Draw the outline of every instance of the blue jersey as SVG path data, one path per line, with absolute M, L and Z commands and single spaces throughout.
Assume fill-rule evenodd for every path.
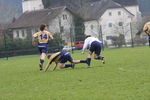
M 63 56 L 68 54 L 70 53 L 66 51 L 62 51 L 60 54 L 60 56 Z
M 66 63 L 68 61 L 72 63 L 73 62 L 73 58 L 71 57 L 70 53 L 66 51 L 62 51 L 59 55 L 60 55 L 60 63 Z

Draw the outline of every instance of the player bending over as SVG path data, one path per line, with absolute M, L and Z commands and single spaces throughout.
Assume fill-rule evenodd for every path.
M 105 62 L 104 57 L 100 56 L 101 51 L 102 47 L 102 42 L 96 38 L 95 37 L 91 37 L 91 35 L 87 35 L 85 40 L 84 43 L 82 50 L 82 54 L 84 54 L 85 49 L 89 47 L 89 50 L 87 59 L 88 67 L 90 67 L 91 61 L 91 57 L 94 51 L 95 55 L 94 53 L 94 59 L 98 60 L 102 60 L 102 63 L 105 64 Z

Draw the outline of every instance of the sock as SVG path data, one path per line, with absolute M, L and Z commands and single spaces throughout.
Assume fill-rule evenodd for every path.
M 92 58 L 87 58 L 88 67 L 89 65 L 90 67 L 91 59 Z
M 87 63 L 87 61 L 85 60 L 80 60 L 80 63 Z
M 40 59 L 40 64 L 43 65 L 44 61 L 45 60 Z
M 98 56 L 94 59 L 99 60 L 103 59 L 102 58 L 101 56 Z
M 67 68 L 72 67 L 72 64 L 65 64 L 64 68 Z

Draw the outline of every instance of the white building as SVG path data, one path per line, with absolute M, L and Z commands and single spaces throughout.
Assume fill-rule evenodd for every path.
M 71 41 L 70 38 L 71 37 L 70 34 L 71 33 L 73 39 L 74 33 L 75 32 L 70 30 L 71 27 L 74 27 L 73 18 L 74 18 L 71 12 L 64 6 L 63 7 L 59 7 L 47 9 L 45 9 L 33 11 L 23 13 L 10 27 L 12 29 L 13 37 L 14 38 L 20 38 L 22 39 L 31 38 L 34 33 L 38 31 L 39 31 L 39 26 L 44 23 L 48 25 L 48 31 L 49 31 L 53 34 L 57 33 L 61 33 L 61 35 L 62 39 L 66 42 L 70 42 Z
M 118 3 L 128 10 L 130 12 L 133 14 L 134 14 L 134 18 L 133 21 L 135 21 L 139 20 L 140 17 L 141 19 L 141 13 L 139 9 L 139 7 L 138 0 L 112 0 L 117 3 Z
M 42 9 L 44 8 L 42 1 L 43 0 L 22 0 L 22 5 L 23 13 L 27 11 L 32 11 Z
M 127 43 L 131 43 L 132 38 L 136 35 L 134 34 L 132 34 L 131 25 L 131 21 L 132 23 L 136 16 L 133 14 L 126 8 L 119 4 L 111 0 L 100 0 L 102 1 L 95 2 L 88 4 L 84 5 L 81 12 L 81 17 L 82 15 L 85 21 L 84 23 L 85 27 L 85 34 L 89 34 L 98 38 L 102 41 L 105 42 L 107 42 L 108 45 L 112 45 L 112 39 L 110 39 L 114 36 L 119 36 L 120 34 L 124 35 L 125 41 Z M 135 8 L 137 9 L 136 6 Z M 131 8 L 132 10 L 132 7 Z

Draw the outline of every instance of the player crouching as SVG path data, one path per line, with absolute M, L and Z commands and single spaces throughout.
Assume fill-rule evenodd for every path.
M 48 54 L 48 59 L 49 59 L 48 63 L 45 68 L 45 73 L 47 71 L 49 67 L 52 63 L 53 62 L 55 62 L 56 65 L 54 66 L 53 71 L 55 70 L 59 62 L 59 67 L 62 69 L 72 67 L 70 68 L 74 68 L 75 64 L 82 63 L 83 63 L 87 64 L 87 60 L 73 60 L 73 59 L 70 53 L 65 50 L 64 50 L 60 52 L 59 52 L 49 55 Z M 71 64 L 65 64 L 68 60 L 70 63 Z
M 86 35 L 86 40 L 85 38 L 84 44 L 82 49 L 82 53 L 83 55 L 85 50 L 87 50 L 85 49 L 89 47 L 87 60 L 88 64 L 88 67 L 90 67 L 91 62 L 91 58 L 94 51 L 95 55 L 94 53 L 94 59 L 97 60 L 101 60 L 103 64 L 105 64 L 105 60 L 104 57 L 100 56 L 102 47 L 102 42 L 97 38 L 93 37 L 90 35 Z

